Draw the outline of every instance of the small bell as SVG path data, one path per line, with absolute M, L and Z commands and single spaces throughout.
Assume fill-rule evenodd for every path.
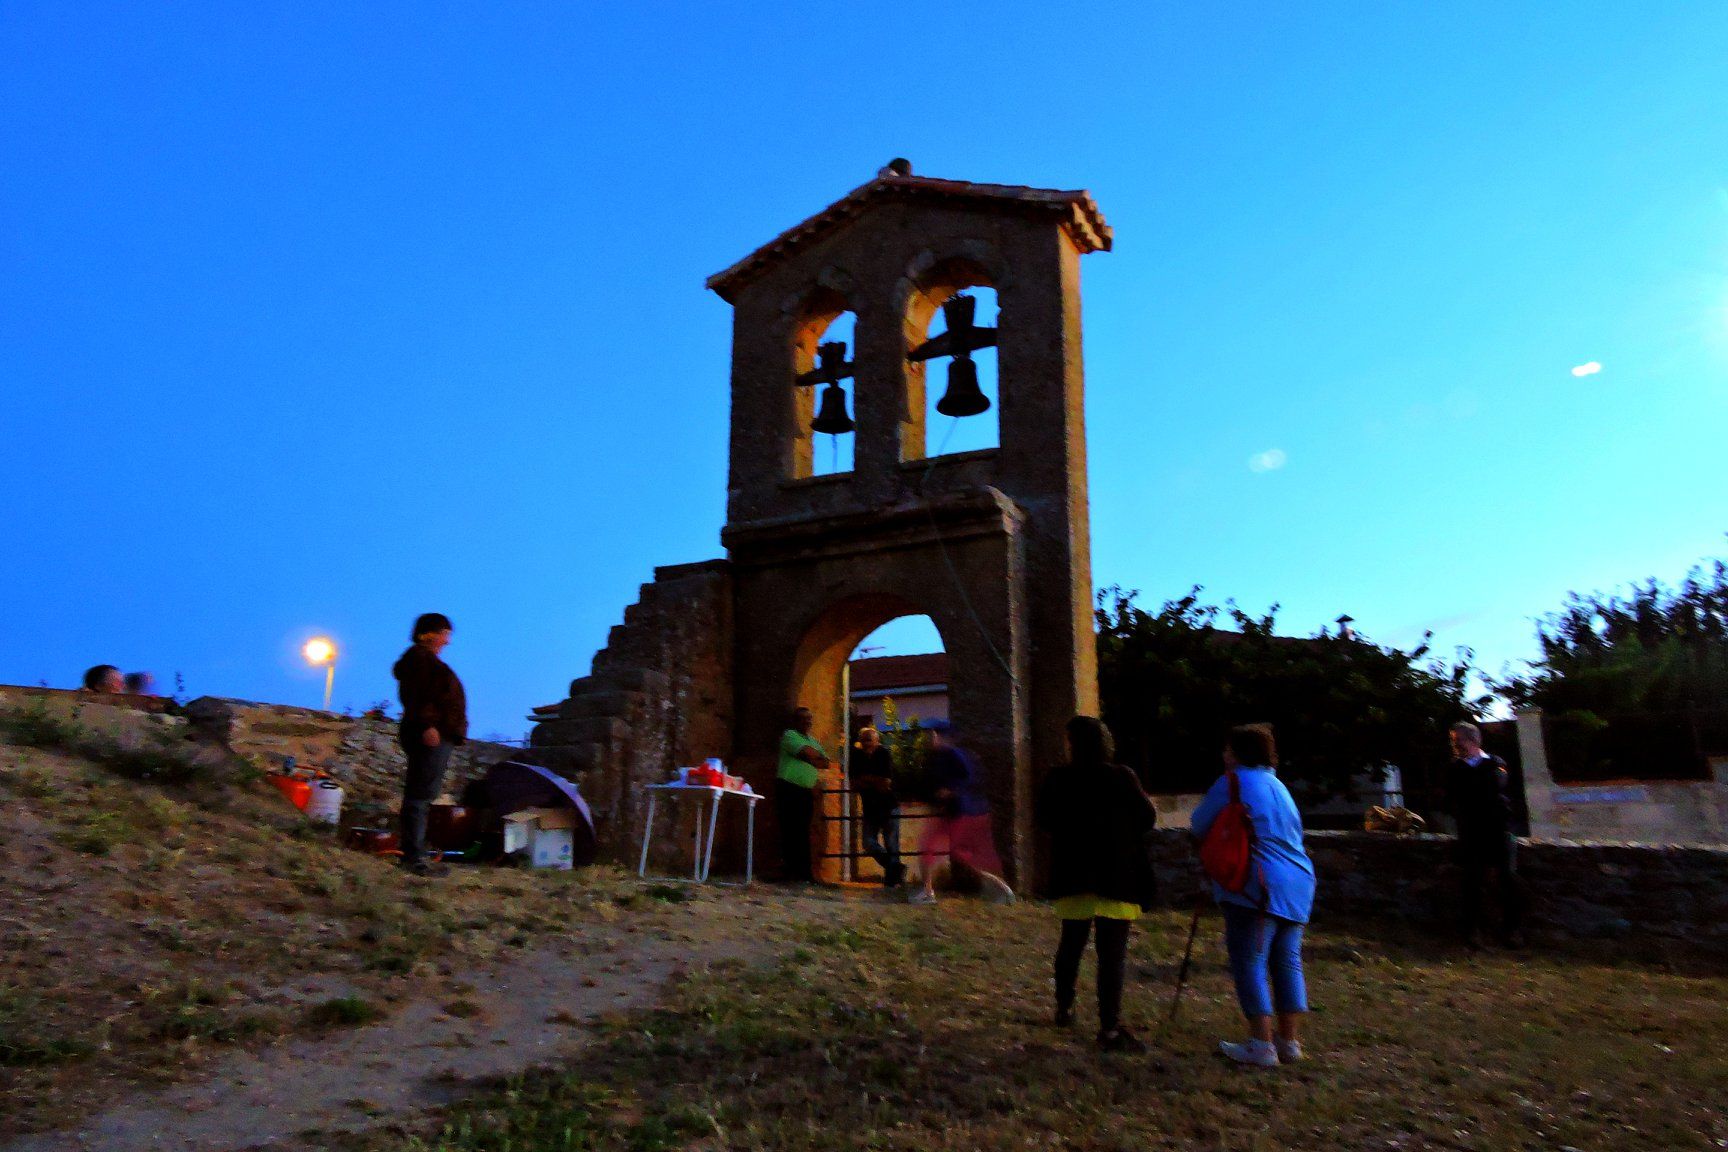
M 837 383 L 829 383 L 823 388 L 818 411 L 810 426 L 813 432 L 835 435 L 853 431 L 855 424 L 847 412 L 845 392 Z
M 936 405 L 937 412 L 947 416 L 963 417 L 981 414 L 990 408 L 990 401 L 980 390 L 975 363 L 966 357 L 957 356 L 949 364 L 947 389 Z

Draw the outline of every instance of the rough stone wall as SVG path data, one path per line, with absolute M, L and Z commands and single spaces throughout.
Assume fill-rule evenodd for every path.
M 1532 896 L 1530 924 L 1533 933 L 1581 937 L 1618 937 L 1639 934 L 1691 943 L 1728 954 L 1728 850 L 1608 843 L 1520 841 L 1519 868 Z M 1309 832 L 1305 840 L 1319 879 L 1316 919 L 1339 913 L 1401 919 L 1449 929 L 1457 920 L 1458 871 L 1453 861 L 1453 837 L 1431 835 L 1403 837 L 1363 832 Z M 1172 906 L 1190 906 L 1201 896 L 1200 873 L 1187 831 L 1167 827 L 1156 834 L 1160 900 Z
M 294 756 L 297 766 L 319 770 L 343 785 L 345 808 L 362 815 L 368 807 L 381 814 L 398 810 L 406 761 L 397 740 L 396 721 L 373 717 L 352 717 L 310 709 L 204 696 L 185 705 L 184 713 L 195 729 L 261 767 L 276 771 L 287 756 Z M 454 750 L 443 790 L 458 797 L 466 782 L 515 751 L 507 746 L 472 740 Z
M 732 581 L 728 562 L 717 561 L 658 568 L 593 661 L 590 675 L 572 681 L 567 699 L 536 711 L 539 720 L 529 739 L 540 763 L 575 780 L 592 810 L 603 857 L 635 862 L 647 809 L 643 786 L 668 780 L 679 766 L 695 764 L 710 756 L 732 760 Z M 656 835 L 656 861 L 665 867 L 688 867 L 691 815 L 664 807 L 666 836 Z M 721 844 L 737 840 L 730 825 L 739 815 L 728 806 Z
M 734 311 L 728 523 L 722 537 L 736 566 L 739 649 L 738 748 L 743 757 L 767 758 L 789 706 L 798 701 L 818 711 L 816 737 L 829 746 L 841 735 L 839 672 L 847 646 L 893 615 L 928 614 L 939 626 L 952 669 L 952 718 L 986 766 L 998 844 L 1017 883 L 1036 875 L 1030 798 L 1034 770 L 1063 759 L 1063 726 L 1072 715 L 1096 713 L 1079 293 L 1079 250 L 1059 219 L 1038 206 L 923 200 L 872 202 L 831 233 L 781 251 L 748 282 L 728 290 Z M 925 368 L 906 359 L 943 300 L 973 285 L 995 288 L 1000 306 L 998 360 L 997 449 L 926 460 Z M 827 321 L 843 309 L 854 313 L 855 466 L 851 473 L 819 477 L 801 475 L 809 392 L 794 385 Z
M 1728 759 L 1716 758 L 1711 761 L 1713 779 L 1706 781 L 1635 781 L 1561 785 L 1554 780 L 1548 762 L 1541 712 L 1533 711 L 1517 716 L 1518 739 L 1522 758 L 1525 798 L 1532 836 L 1544 839 L 1580 838 L 1703 846 L 1728 846 Z

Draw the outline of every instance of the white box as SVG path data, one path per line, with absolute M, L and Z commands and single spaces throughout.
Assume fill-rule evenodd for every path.
M 551 829 L 537 828 L 530 847 L 532 867 L 568 870 L 573 869 L 573 830 L 568 828 Z

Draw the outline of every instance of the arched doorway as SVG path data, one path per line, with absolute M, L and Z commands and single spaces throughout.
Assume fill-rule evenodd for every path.
M 850 753 L 854 732 L 849 672 L 867 640 L 878 633 L 897 647 L 932 646 L 946 660 L 941 627 L 915 603 L 891 594 L 849 597 L 829 607 L 806 631 L 795 653 L 790 696 L 793 704 L 810 708 L 816 717 L 812 735 L 829 753 L 835 767 L 823 774 L 817 806 L 816 877 L 825 882 L 845 882 L 861 875 L 854 865 L 857 839 L 856 808 L 850 784 Z M 864 876 L 881 876 L 872 865 L 862 870 Z M 943 704 L 945 719 L 948 706 L 945 684 Z M 881 719 L 873 709 L 872 720 Z
M 928 723 L 950 719 L 950 670 L 940 631 L 927 615 L 897 617 L 872 632 L 852 650 L 843 684 L 850 719 L 844 765 L 847 790 L 833 807 L 840 816 L 841 854 L 838 860 L 841 880 L 874 884 L 884 881 L 886 865 L 898 862 L 907 876 L 916 875 L 917 853 L 930 817 L 920 786 L 928 753 Z M 866 775 L 861 733 L 867 728 L 875 730 L 892 766 L 901 805 L 899 818 L 883 819 L 885 804 L 876 803 L 860 778 Z

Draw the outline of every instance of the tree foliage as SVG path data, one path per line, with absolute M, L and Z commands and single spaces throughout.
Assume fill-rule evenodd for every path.
M 1410 652 L 1322 632 L 1308 639 L 1275 634 L 1276 606 L 1257 618 L 1228 603 L 1224 609 L 1201 603 L 1199 586 L 1153 613 L 1136 606 L 1134 593 L 1115 587 L 1101 591 L 1096 614 L 1100 693 L 1103 715 L 1117 738 L 1119 759 L 1137 770 L 1152 792 L 1203 790 L 1220 771 L 1220 753 L 1227 729 L 1241 723 L 1270 722 L 1275 726 L 1283 778 L 1318 792 L 1341 793 L 1355 774 L 1392 763 L 1401 767 L 1413 808 L 1448 756 L 1447 726 L 1476 712 L 1484 701 L 1466 701 L 1466 663 L 1431 660 L 1427 641 Z M 1235 631 L 1217 626 L 1221 616 Z
M 1515 706 L 1540 708 L 1553 713 L 1587 712 L 1602 716 L 1627 713 L 1677 713 L 1728 707 L 1728 564 L 1720 559 L 1693 569 L 1678 589 L 1669 589 L 1653 578 L 1635 586 L 1628 596 L 1570 593 L 1564 609 L 1537 622 L 1541 654 L 1531 674 L 1496 686 Z
M 1517 709 L 1539 709 L 1544 713 L 1551 766 L 1559 778 L 1581 780 L 1626 777 L 1697 777 L 1707 773 L 1704 755 L 1728 750 L 1728 564 L 1719 559 L 1693 568 L 1678 588 L 1669 588 L 1652 578 L 1634 586 L 1628 595 L 1571 593 L 1562 610 L 1537 622 L 1541 656 L 1529 673 L 1494 685 Z

